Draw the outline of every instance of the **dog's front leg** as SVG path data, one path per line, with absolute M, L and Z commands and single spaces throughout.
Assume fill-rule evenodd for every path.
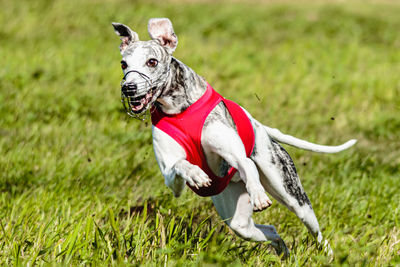
M 250 197 L 251 202 L 255 211 L 260 211 L 270 206 L 272 203 L 266 194 L 264 188 L 261 184 L 257 168 L 254 162 L 246 156 L 246 152 L 243 144 L 238 134 L 234 129 L 219 121 L 214 121 L 203 128 L 202 139 L 202 145 L 207 157 L 207 154 L 215 153 L 224 159 L 229 165 L 237 169 L 241 178 L 245 184 Z
M 190 163 L 186 160 L 186 154 L 183 148 L 172 138 L 164 132 L 153 126 L 152 128 L 153 142 L 153 147 L 158 165 L 165 179 L 165 184 L 172 190 L 175 197 L 179 197 L 181 194 L 186 182 L 195 187 L 209 186 L 211 182 L 210 178 L 197 166 Z
M 176 174 L 183 178 L 189 185 L 198 189 L 200 187 L 207 187 L 211 185 L 211 180 L 208 176 L 201 168 L 196 165 L 191 164 L 191 163 L 184 159 L 182 159 L 175 164 L 174 169 L 176 173 Z
M 164 132 L 153 126 L 152 127 L 153 147 L 156 159 L 161 172 L 165 179 L 165 183 L 172 191 L 175 197 L 179 197 L 183 190 L 185 185 L 185 181 L 180 177 L 176 175 L 177 173 L 175 169 L 176 163 L 186 158 L 185 152 L 181 146 L 173 139 L 169 135 Z

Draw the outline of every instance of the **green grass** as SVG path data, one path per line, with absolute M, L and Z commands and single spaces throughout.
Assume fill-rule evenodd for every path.
M 318 2 L 253 4 L 227 3 L 160 3 L 145 1 L 49 1 L 0 1 L 0 175 L 0 265 L 164 265 L 323 265 L 376 266 L 400 264 L 400 140 L 400 16 L 400 5 L 394 3 L 354 2 L 343 4 Z M 291 258 L 283 262 L 267 245 L 243 241 L 230 232 L 215 212 L 210 199 L 198 197 L 188 190 L 176 200 L 164 184 L 152 152 L 150 124 L 127 118 L 119 101 L 119 83 L 122 76 L 119 65 L 118 37 L 114 34 L 110 21 L 127 23 L 144 39 L 148 39 L 146 31 L 147 20 L 152 17 L 170 17 L 180 42 L 175 56 L 201 74 L 223 95 L 243 105 L 261 122 L 301 138 L 324 144 L 337 144 L 356 137 L 360 142 L 348 151 L 333 155 L 320 155 L 287 147 L 296 162 L 304 187 L 312 202 L 324 234 L 330 241 L 336 256 L 332 261 L 319 250 L 305 228 L 293 214 L 275 201 L 270 209 L 254 216 L 257 223 L 274 224 L 291 250 Z

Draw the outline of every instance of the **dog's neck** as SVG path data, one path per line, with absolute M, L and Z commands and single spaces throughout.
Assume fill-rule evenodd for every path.
M 170 68 L 169 80 L 167 82 L 160 96 L 158 97 L 156 105 L 166 114 L 177 114 L 182 112 L 199 99 L 203 95 L 207 88 L 207 84 L 205 80 L 191 69 L 177 59 L 172 58 Z

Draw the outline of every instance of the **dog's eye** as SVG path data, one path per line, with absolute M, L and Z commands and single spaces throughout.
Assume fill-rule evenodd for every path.
M 125 61 L 121 61 L 121 67 L 122 69 L 126 69 L 128 66 L 126 62 Z
M 153 59 L 149 59 L 146 64 L 148 67 L 156 67 L 158 65 L 158 61 L 156 59 L 152 58 Z

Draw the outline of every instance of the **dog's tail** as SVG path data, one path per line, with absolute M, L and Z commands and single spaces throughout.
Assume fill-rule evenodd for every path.
M 265 130 L 266 130 L 270 137 L 282 143 L 302 149 L 322 153 L 337 153 L 341 151 L 345 150 L 354 145 L 357 141 L 356 139 L 352 139 L 341 145 L 337 146 L 328 146 L 315 144 L 295 137 L 281 133 L 278 129 L 271 128 L 264 126 Z

